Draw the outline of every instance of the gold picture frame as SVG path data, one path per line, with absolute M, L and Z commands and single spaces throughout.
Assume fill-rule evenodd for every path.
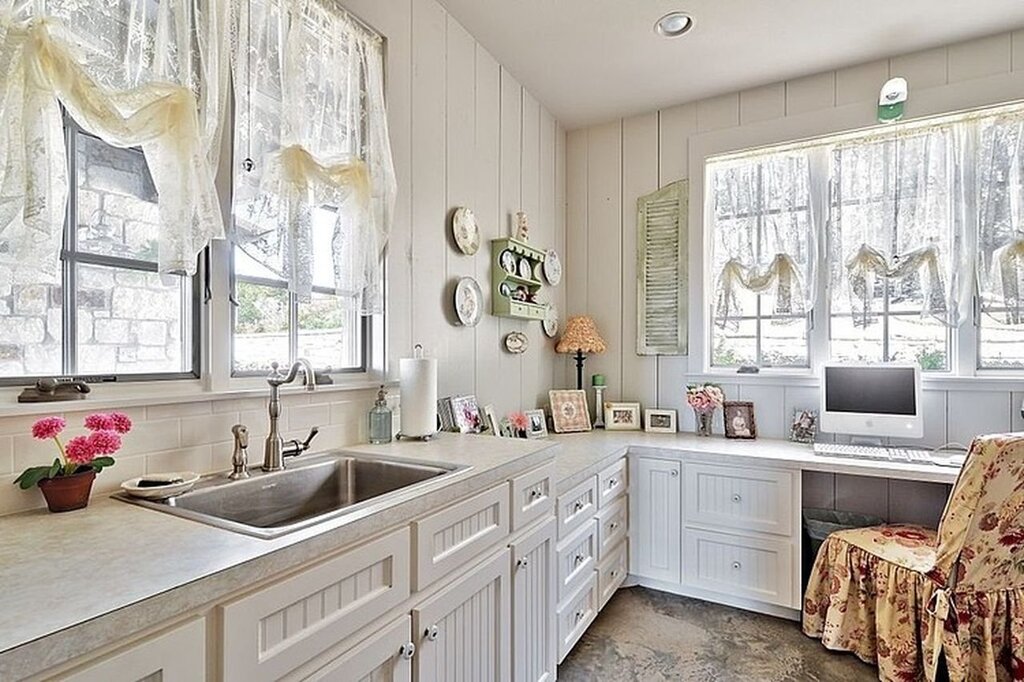
M 586 391 L 582 390 L 550 390 L 549 395 L 554 433 L 590 432 L 592 428 Z

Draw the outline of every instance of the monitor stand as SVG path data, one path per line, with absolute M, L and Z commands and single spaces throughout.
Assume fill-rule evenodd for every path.
M 885 448 L 885 444 L 881 437 L 859 436 L 851 436 L 850 443 L 852 445 L 859 446 Z

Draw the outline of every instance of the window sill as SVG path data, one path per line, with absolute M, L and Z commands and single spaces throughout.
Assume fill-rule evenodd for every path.
M 1002 373 L 981 372 L 973 376 L 959 376 L 947 374 L 936 375 L 922 374 L 922 390 L 981 391 L 1024 391 L 1024 373 L 1017 375 Z M 694 374 L 685 374 L 687 383 L 709 382 L 714 383 L 737 384 L 743 383 L 770 386 L 785 386 L 818 388 L 820 384 L 820 376 L 810 371 L 789 372 L 765 370 L 757 374 L 741 374 L 734 372 L 721 372 L 711 371 Z
M 265 397 L 270 393 L 264 380 L 248 382 L 237 387 L 218 391 L 205 390 L 201 381 L 197 380 L 186 381 L 109 384 L 92 385 L 92 391 L 87 399 L 38 403 L 17 403 L 17 397 L 23 387 L 7 388 L 0 391 L 0 418 L 82 411 L 124 409 L 151 406 Z M 387 386 L 395 386 L 398 382 L 377 380 L 366 374 L 361 374 L 356 377 L 339 380 L 335 378 L 336 383 L 317 386 L 316 393 L 339 393 L 377 389 L 383 383 Z M 300 385 L 281 387 L 282 395 L 301 393 L 304 389 Z

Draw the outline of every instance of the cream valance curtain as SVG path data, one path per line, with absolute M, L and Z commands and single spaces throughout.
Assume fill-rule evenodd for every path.
M 23 276 L 31 282 L 59 281 L 59 258 L 68 186 L 60 105 L 87 131 L 118 147 L 141 146 L 159 196 L 158 260 L 161 273 L 195 273 L 198 252 L 212 239 L 224 236 L 214 182 L 227 80 L 228 10 L 223 4 L 209 0 L 186 2 L 179 0 L 0 0 L 0 124 L 0 262 L 9 267 L 16 282 Z
M 385 111 L 383 79 L 383 41 L 328 0 L 236 0 L 234 5 L 235 143 L 236 168 L 233 241 L 248 255 L 287 282 L 290 289 L 304 299 L 311 293 L 314 280 L 314 230 L 329 230 L 335 292 L 367 315 L 382 311 L 382 266 L 397 191 Z
M 813 307 L 816 264 L 815 216 L 820 212 L 812 198 L 811 156 L 806 150 L 718 161 L 709 164 L 709 190 L 706 194 L 706 214 L 713 218 L 712 260 L 716 291 L 714 317 L 718 326 L 735 325 L 741 316 L 752 314 L 750 294 L 766 295 L 770 298 L 773 314 L 779 316 L 798 316 L 806 314 Z

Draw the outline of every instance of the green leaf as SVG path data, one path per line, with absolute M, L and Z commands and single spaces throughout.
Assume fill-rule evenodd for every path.
M 95 471 L 100 472 L 103 468 L 115 465 L 114 458 L 107 456 L 95 458 L 90 464 Z
M 53 478 L 57 477 L 60 473 L 62 469 L 62 464 L 59 458 L 55 458 L 54 462 L 48 469 L 48 473 L 47 478 Z
M 19 485 L 21 489 L 26 490 L 38 484 L 39 481 L 49 477 L 50 466 L 38 466 L 27 469 L 15 479 L 14 483 Z

